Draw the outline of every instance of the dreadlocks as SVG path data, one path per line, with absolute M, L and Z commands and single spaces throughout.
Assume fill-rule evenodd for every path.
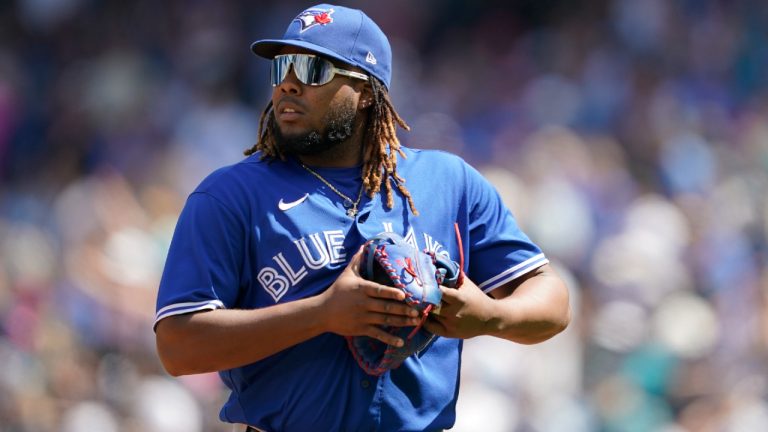
M 398 190 L 406 199 L 413 214 L 418 215 L 412 196 L 405 186 L 405 180 L 397 172 L 397 155 L 406 157 L 400 146 L 400 142 L 396 135 L 396 127 L 400 126 L 403 130 L 410 130 L 410 128 L 396 111 L 389 97 L 386 87 L 376 78 L 371 76 L 369 81 L 371 85 L 373 96 L 373 103 L 370 108 L 367 115 L 366 129 L 363 137 L 363 167 L 362 172 L 363 186 L 368 196 L 372 198 L 380 191 L 383 183 L 386 195 L 386 206 L 391 209 L 394 205 L 392 181 Z M 276 144 L 274 136 L 276 126 L 272 108 L 274 104 L 270 101 L 261 115 L 259 122 L 259 140 L 253 147 L 244 151 L 244 155 L 250 155 L 258 151 L 262 151 L 261 158 L 279 158 L 284 160 L 285 156 L 281 153 Z

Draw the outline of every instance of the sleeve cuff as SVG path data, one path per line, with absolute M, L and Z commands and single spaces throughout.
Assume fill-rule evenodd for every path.
M 543 253 L 534 256 L 521 263 L 516 265 L 478 285 L 485 294 L 527 273 L 550 262 Z
M 169 305 L 162 308 L 157 311 L 153 327 L 154 329 L 158 322 L 163 319 L 170 316 L 190 313 L 205 310 L 213 310 L 223 308 L 225 307 L 222 301 L 218 300 L 206 300 L 207 301 L 177 303 Z

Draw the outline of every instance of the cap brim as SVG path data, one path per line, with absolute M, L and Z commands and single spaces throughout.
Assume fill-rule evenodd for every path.
M 271 59 L 278 55 L 281 49 L 286 46 L 290 46 L 302 48 L 337 60 L 344 63 L 357 66 L 353 62 L 335 52 L 315 44 L 299 40 L 264 39 L 255 42 L 251 45 L 251 49 L 255 54 L 268 59 Z

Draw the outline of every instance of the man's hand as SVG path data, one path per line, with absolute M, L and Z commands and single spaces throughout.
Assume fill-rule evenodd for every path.
M 395 346 L 403 346 L 403 340 L 384 331 L 379 325 L 402 327 L 417 325 L 420 321 L 416 310 L 404 302 L 405 295 L 402 290 L 363 279 L 360 275 L 359 270 L 362 252 L 362 247 L 352 258 L 349 264 L 332 285 L 324 292 L 318 296 L 326 317 L 325 327 L 331 332 L 345 336 L 354 336 L 365 335 Z
M 439 314 L 431 314 L 425 324 L 425 328 L 436 335 L 454 338 L 466 339 L 485 334 L 489 334 L 489 326 L 493 325 L 492 320 L 492 309 L 494 300 L 481 291 L 479 287 L 465 276 L 463 284 L 457 289 L 441 287 L 442 295 L 442 303 Z
M 570 311 L 567 287 L 548 263 L 495 289 L 486 295 L 472 282 L 465 277 L 464 283 L 459 289 L 441 288 L 443 295 L 443 303 L 438 316 L 431 315 L 424 325 L 429 331 L 442 336 L 465 339 L 480 335 L 490 335 L 525 344 L 533 344 L 547 340 L 566 328 L 570 320 Z

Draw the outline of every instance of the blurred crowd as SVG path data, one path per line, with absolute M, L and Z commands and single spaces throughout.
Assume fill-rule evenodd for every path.
M 574 319 L 566 332 L 538 346 L 520 346 L 486 337 L 466 341 L 456 431 L 540 432 L 581 431 L 768 431 L 768 47 L 768 8 L 758 0 L 620 0 L 420 1 L 392 0 L 384 2 L 342 2 L 365 10 L 388 34 L 394 50 L 392 100 L 413 131 L 399 134 L 407 146 L 454 151 L 479 169 L 494 183 L 526 232 L 539 243 L 570 285 Z M 156 357 L 152 328 L 156 290 L 175 221 L 188 194 L 211 169 L 238 161 L 255 141 L 259 116 L 269 98 L 268 63 L 250 54 L 250 41 L 281 35 L 289 19 L 311 3 L 283 0 L 278 2 L 21 0 L 0 3 L 0 432 L 176 432 L 229 431 L 217 418 L 225 394 L 216 374 L 170 378 Z

